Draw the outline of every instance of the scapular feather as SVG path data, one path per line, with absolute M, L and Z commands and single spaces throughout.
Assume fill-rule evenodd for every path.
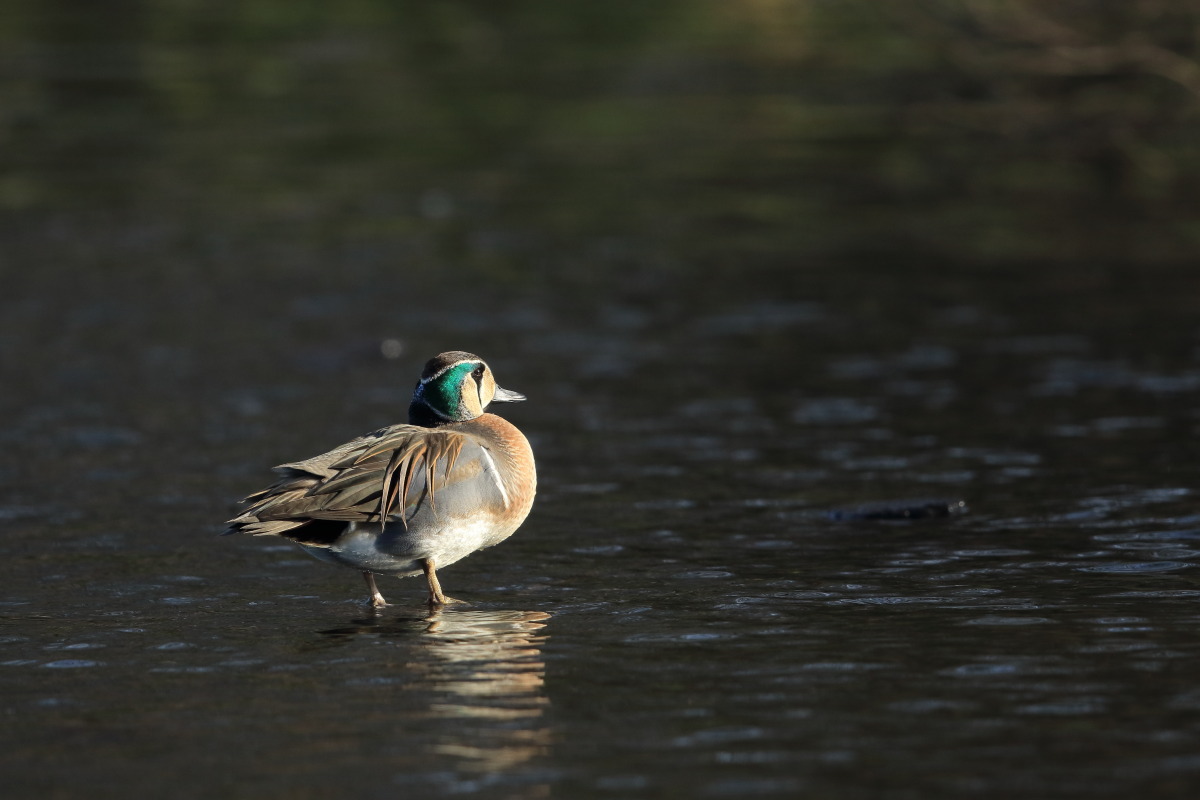
M 433 509 L 438 488 L 446 482 L 466 442 L 464 435 L 447 431 L 435 431 L 411 425 L 397 425 L 351 442 L 321 456 L 276 467 L 281 476 L 275 484 L 245 499 L 254 504 L 233 522 L 246 532 L 258 535 L 277 534 L 299 541 L 329 536 L 305 536 L 302 528 L 309 523 L 378 521 L 382 527 L 394 516 L 407 528 L 408 508 L 427 501 Z

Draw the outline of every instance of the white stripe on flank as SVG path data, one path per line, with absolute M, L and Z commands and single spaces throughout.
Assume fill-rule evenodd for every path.
M 488 469 L 503 499 L 505 509 L 509 508 L 510 501 L 495 464 L 489 451 L 482 446 L 480 449 L 487 463 Z

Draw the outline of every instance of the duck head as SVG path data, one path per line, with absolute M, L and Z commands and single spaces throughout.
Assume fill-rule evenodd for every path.
M 464 351 L 448 351 L 435 356 L 426 363 L 414 392 L 409 409 L 409 423 L 430 427 L 475 419 L 483 414 L 492 402 L 517 402 L 527 399 L 522 394 L 504 389 L 497 384 L 489 367 L 479 356 Z

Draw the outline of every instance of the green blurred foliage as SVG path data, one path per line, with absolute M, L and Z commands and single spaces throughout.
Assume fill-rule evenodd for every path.
M 1200 4 L 1194 0 L 898 0 L 886 3 L 809 0 L 673 0 L 567 4 L 542 0 L 414 2 L 279 2 L 11 0 L 0 18 L 0 208 L 7 209 L 6 239 L 48 223 L 130 231 L 130 236 L 211 248 L 213 241 L 274 241 L 324 257 L 402 259 L 409 270 L 458 268 L 513 280 L 643 263 L 675 270 L 736 268 L 752 261 L 790 268 L 826 258 L 947 259 L 969 264 L 1095 259 L 1186 264 L 1200 244 L 1200 162 L 1195 144 L 1200 133 Z

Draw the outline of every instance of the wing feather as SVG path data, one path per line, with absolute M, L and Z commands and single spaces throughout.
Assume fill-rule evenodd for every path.
M 452 480 L 452 471 L 469 437 L 459 432 L 433 430 L 410 424 L 387 427 L 307 460 L 284 464 L 275 468 L 281 477 L 272 485 L 245 498 L 250 505 L 229 523 L 228 533 L 238 532 L 256 535 L 278 535 L 311 544 L 331 544 L 333 539 L 325 529 L 311 543 L 303 528 L 319 521 L 364 522 L 397 519 L 407 526 L 408 517 L 422 502 L 434 506 L 436 492 Z

